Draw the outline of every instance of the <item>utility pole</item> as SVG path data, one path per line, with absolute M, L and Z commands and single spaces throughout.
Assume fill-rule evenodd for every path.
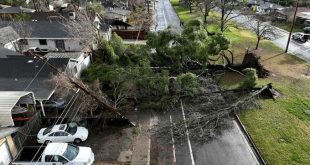
M 288 39 L 287 44 L 285 51 L 286 54 L 288 51 L 289 46 L 291 38 L 292 33 L 295 25 L 296 19 L 296 15 L 298 10 L 298 6 L 299 0 L 297 0 L 294 14 L 293 21 L 291 27 L 291 28 Z

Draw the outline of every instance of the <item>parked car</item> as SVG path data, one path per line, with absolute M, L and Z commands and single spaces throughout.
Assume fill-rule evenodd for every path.
M 94 160 L 94 154 L 91 149 L 92 148 L 87 147 L 83 147 L 72 145 L 74 144 L 62 143 L 49 143 L 46 147 L 38 146 L 31 146 L 23 147 L 22 149 L 16 157 L 11 163 L 13 165 L 46 165 L 44 164 L 51 165 L 63 165 L 63 164 L 67 165 L 71 164 L 78 165 L 89 165 L 93 164 Z
M 81 143 L 81 142 L 86 140 L 88 137 L 88 129 L 84 128 L 86 127 L 77 126 L 77 124 L 73 123 L 70 123 L 66 124 L 61 124 L 46 128 L 42 128 L 37 135 L 37 139 L 38 143 L 44 143 L 48 144 L 50 142 L 73 142 L 77 144 Z
M 308 39 L 310 34 L 300 33 L 302 32 L 296 32 L 298 33 L 293 33 L 292 38 L 292 39 L 305 43 Z
M 49 100 L 43 101 L 43 104 L 44 108 L 60 109 L 64 109 L 66 106 L 66 101 L 62 98 L 58 97 L 54 97 Z M 42 106 L 40 104 L 36 104 L 37 108 L 38 107 Z
M 303 29 L 304 33 L 310 33 L 310 27 L 306 27 Z

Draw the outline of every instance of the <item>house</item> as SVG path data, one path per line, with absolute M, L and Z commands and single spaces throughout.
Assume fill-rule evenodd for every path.
M 306 26 L 310 26 L 310 11 L 306 11 L 308 12 L 298 12 L 296 16 L 296 23 Z
M 100 21 L 105 24 L 107 24 L 111 26 L 112 28 L 112 30 L 126 30 L 130 27 L 131 27 L 133 26 L 129 24 L 120 20 L 110 19 L 101 19 Z
M 32 13 L 36 11 L 33 9 L 26 8 L 20 7 L 6 7 L 2 9 L 0 9 L 0 20 L 9 20 L 16 17 L 18 15 L 24 13 Z
M 288 7 L 278 10 L 274 11 L 276 12 L 271 12 L 270 14 L 274 19 L 276 21 L 281 21 L 292 22 L 294 18 L 295 9 L 297 9 L 294 7 Z M 303 24 L 302 17 L 303 17 L 303 13 L 310 12 L 310 9 L 306 7 L 298 7 L 297 16 L 297 24 Z
M 40 103 L 43 115 L 45 115 L 44 108 L 42 102 L 50 99 L 54 94 L 56 86 L 52 84 L 49 81 L 52 75 L 58 74 L 58 71 L 48 65 L 50 64 L 63 71 L 66 69 L 69 62 L 69 58 L 54 58 L 48 59 L 47 63 L 32 57 L 28 57 L 22 54 L 4 48 L 0 48 L 0 91 L 29 91 L 33 92 L 35 97 L 36 101 Z
M 24 51 L 32 47 L 37 47 L 43 50 L 52 51 L 79 51 L 83 49 L 83 46 L 76 37 L 71 34 L 69 29 L 62 23 L 57 21 L 52 22 L 48 21 L 28 21 L 23 24 L 6 22 L 0 22 L 0 28 L 10 26 L 17 32 L 22 30 L 24 36 L 20 36 L 20 38 L 14 41 L 8 43 L 4 45 L 5 48 L 17 51 L 17 46 L 15 45 L 19 45 L 18 47 L 19 49 L 21 43 Z M 23 29 L 20 29 L 22 25 Z
M 105 14 L 104 17 L 107 19 L 120 20 L 124 22 L 127 22 L 127 17 L 130 15 L 131 11 L 120 8 L 108 8 L 108 10 Z
M 39 115 L 35 110 L 35 101 L 33 92 L 21 91 L 0 91 L 0 150 L 0 165 L 8 165 L 15 157 L 22 147 L 22 143 L 26 142 L 27 137 L 22 134 L 29 134 L 32 132 L 30 128 L 36 131 L 38 128 Z M 21 125 L 17 126 L 16 122 L 19 122 L 16 117 L 14 119 L 14 115 L 21 113 L 31 114 L 31 121 L 27 121 L 26 124 Z M 26 109 L 26 112 L 23 110 Z
M 91 54 L 86 52 L 49 52 L 43 57 L 46 57 L 48 59 L 60 58 L 69 59 L 69 61 L 67 67 L 67 73 L 73 77 L 79 78 L 83 70 L 87 68 L 90 65 L 91 61 Z
M 253 6 L 255 11 L 260 14 L 269 14 L 270 12 L 274 12 L 274 11 L 283 9 L 285 8 L 277 4 L 269 2 L 264 1 L 260 1 L 255 5 Z

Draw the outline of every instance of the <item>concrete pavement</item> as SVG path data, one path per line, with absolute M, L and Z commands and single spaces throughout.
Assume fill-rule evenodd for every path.
M 169 0 L 158 0 L 158 1 L 155 6 L 155 27 L 155 31 L 161 31 L 166 30 L 169 26 L 173 32 L 174 31 L 178 33 L 180 33 L 182 29 L 180 26 L 180 20 L 171 4 Z

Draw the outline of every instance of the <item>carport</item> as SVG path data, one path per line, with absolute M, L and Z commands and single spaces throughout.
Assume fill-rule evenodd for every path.
M 12 112 L 13 108 L 20 105 L 20 104 L 24 104 L 28 105 L 29 104 L 35 104 L 35 100 L 33 92 L 17 91 L 0 91 L 0 127 L 3 127 L 14 126 L 14 122 L 12 116 Z

